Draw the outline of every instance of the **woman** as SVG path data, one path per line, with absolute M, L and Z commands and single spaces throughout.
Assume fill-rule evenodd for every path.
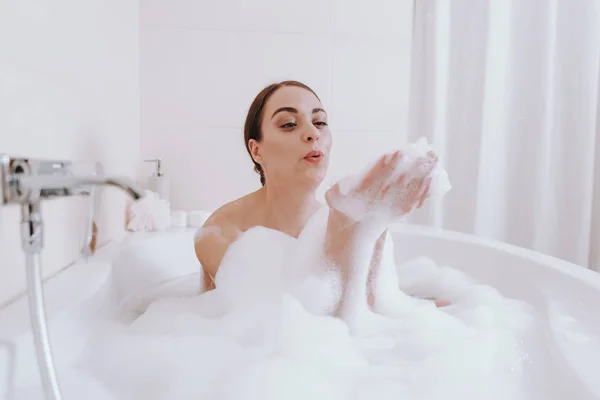
M 327 121 L 327 113 L 315 92 L 304 84 L 294 81 L 285 81 L 265 87 L 256 97 L 250 107 L 243 130 L 246 147 L 263 186 L 258 190 L 223 206 L 213 213 L 204 226 L 210 234 L 203 235 L 195 244 L 196 255 L 204 268 L 206 287 L 213 288 L 215 275 L 230 244 L 234 242 L 240 233 L 254 227 L 263 226 L 297 238 L 309 220 L 323 205 L 316 200 L 316 192 L 326 175 L 332 143 L 332 137 Z M 350 193 L 344 195 L 336 184 L 325 194 L 329 212 L 324 252 L 328 262 L 338 267 L 342 277 L 342 296 L 336 314 L 342 316 L 347 310 L 349 285 L 364 275 L 364 257 L 356 257 L 356 249 L 364 244 L 364 237 L 375 235 L 375 245 L 369 248 L 368 283 L 365 275 L 363 284 L 366 288 L 363 294 L 372 305 L 379 264 L 387 227 L 379 225 L 374 230 L 368 219 L 353 220 L 340 211 L 339 205 L 350 196 L 358 198 L 370 209 L 376 209 L 383 200 L 393 198 L 394 212 L 399 216 L 423 205 L 427 197 L 430 181 L 426 173 L 408 183 L 405 174 L 391 184 L 384 184 L 403 155 L 398 152 L 382 157 Z M 431 153 L 428 159 L 420 160 L 421 167 L 431 172 L 437 161 L 435 155 Z

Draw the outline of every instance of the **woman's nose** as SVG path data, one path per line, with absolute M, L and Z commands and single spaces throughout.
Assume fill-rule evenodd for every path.
M 303 140 L 307 142 L 319 141 L 320 135 L 319 131 L 316 127 L 311 124 L 305 131 L 303 134 Z

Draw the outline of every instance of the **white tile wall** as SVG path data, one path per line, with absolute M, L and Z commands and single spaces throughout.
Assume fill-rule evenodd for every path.
M 331 4 L 332 32 L 342 34 L 349 34 L 359 36 L 370 36 L 385 37 L 389 36 L 402 37 L 406 38 L 412 31 L 413 0 L 372 0 L 368 1 L 350 0 L 331 0 Z M 404 47 L 406 43 L 399 43 L 400 47 Z
M 409 58 L 406 50 L 399 45 L 400 39 L 341 36 L 333 39 L 332 66 L 333 73 L 331 79 L 333 97 L 330 107 L 336 118 L 335 125 L 338 129 L 366 131 L 395 131 L 397 135 L 404 133 L 406 125 L 407 96 L 409 84 Z
M 330 44 L 328 38 L 317 40 L 313 37 L 294 34 L 271 34 L 259 32 L 180 30 L 152 30 L 144 29 L 141 48 L 142 56 L 141 68 L 143 127 L 161 127 L 167 134 L 171 126 L 188 125 L 203 127 L 239 127 L 243 125 L 246 111 L 253 98 L 268 82 L 292 77 L 309 83 L 326 101 L 330 97 L 329 62 Z M 148 139 L 148 135 L 144 134 L 144 140 Z
M 141 10 L 141 21 L 145 26 L 160 27 L 166 27 L 174 29 L 187 29 L 233 31 L 247 31 L 310 34 L 328 33 L 330 25 L 330 5 L 328 1 L 318 0 L 305 0 L 301 2 L 288 0 L 232 0 L 218 1 L 196 0 L 143 0 Z
M 58 0 L 53 2 L 11 1 L 0 2 L 0 153 L 25 156 L 102 162 L 107 173 L 134 176 L 139 162 L 140 145 L 139 126 L 139 5 L 137 0 Z M 43 261 L 44 275 L 49 276 L 78 258 L 89 203 L 87 199 L 61 199 L 45 203 L 42 209 L 45 227 Z M 13 207 L 0 209 L 0 307 L 25 289 L 25 270 L 19 235 L 19 208 Z M 114 189 L 107 189 L 99 222 L 100 243 L 123 229 L 123 209 L 126 197 Z
M 258 176 L 252 171 L 253 165 L 244 148 L 242 127 L 247 109 L 257 92 L 271 82 L 287 79 L 301 80 L 316 90 L 329 112 L 334 138 L 331 174 L 336 175 L 369 161 L 378 154 L 402 142 L 406 138 L 412 22 L 412 0 L 377 0 L 370 2 L 355 0 L 309 0 L 301 2 L 288 0 L 226 0 L 222 1 L 180 0 L 146 0 L 141 3 L 141 75 L 142 155 L 146 158 L 163 157 L 166 174 L 172 179 L 172 203 L 175 208 L 194 209 L 211 209 L 259 187 Z

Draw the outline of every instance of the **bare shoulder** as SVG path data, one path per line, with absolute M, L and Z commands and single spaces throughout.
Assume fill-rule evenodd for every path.
M 214 277 L 223 258 L 230 244 L 236 240 L 240 234 L 247 230 L 250 226 L 248 217 L 249 203 L 253 200 L 249 197 L 253 195 L 248 195 L 224 205 L 215 211 L 207 220 L 201 229 L 197 233 L 194 241 L 194 245 L 197 258 L 202 265 L 205 271 Z
M 214 236 L 218 236 L 233 241 L 242 229 L 239 218 L 240 210 L 240 199 L 226 204 L 215 211 L 205 222 L 202 230 L 206 232 L 206 237 L 209 238 Z

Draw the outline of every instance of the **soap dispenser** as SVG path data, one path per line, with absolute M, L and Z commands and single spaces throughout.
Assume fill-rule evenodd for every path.
M 143 161 L 147 162 L 151 162 L 155 163 L 155 171 L 152 176 L 148 180 L 148 189 L 158 194 L 160 198 L 164 200 L 169 201 L 170 190 L 170 186 L 169 182 L 163 173 L 161 167 L 162 162 L 160 158 L 156 159 L 146 160 Z

